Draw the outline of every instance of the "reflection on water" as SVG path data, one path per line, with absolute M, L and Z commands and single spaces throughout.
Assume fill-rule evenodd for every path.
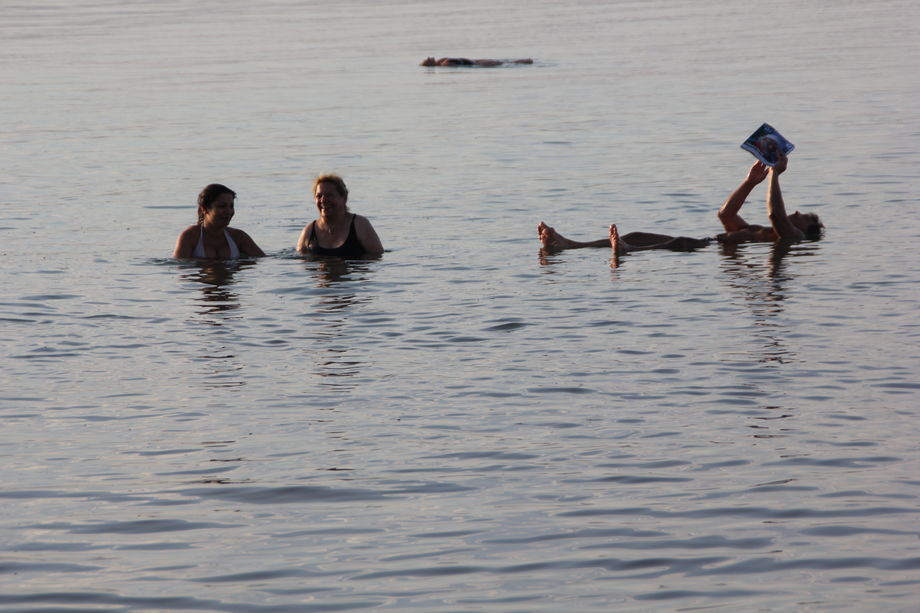
M 321 323 L 313 330 L 317 341 L 304 350 L 313 360 L 313 374 L 321 379 L 319 385 L 323 387 L 345 391 L 357 387 L 357 382 L 346 380 L 360 374 L 364 362 L 353 357 L 354 349 L 348 339 L 354 334 L 348 331 L 356 307 L 371 303 L 371 294 L 361 292 L 362 286 L 369 280 L 373 269 L 371 260 L 349 260 L 333 257 L 310 257 L 305 260 L 305 268 L 315 288 L 319 290 L 314 308 L 308 315 L 312 319 L 319 314 Z
M 765 258 L 756 245 L 721 245 L 721 268 L 726 277 L 729 287 L 741 294 L 743 301 L 753 316 L 753 335 L 762 341 L 760 362 L 766 363 L 771 362 L 784 363 L 792 361 L 796 358 L 788 348 L 785 340 L 790 330 L 777 316 L 784 311 L 784 303 L 788 297 L 788 286 L 795 283 L 797 272 L 794 266 L 789 266 L 788 255 L 794 260 L 813 255 L 819 249 L 818 242 L 800 243 L 796 244 L 783 241 L 771 244 L 769 254 Z
M 188 264 L 190 268 L 181 275 L 182 279 L 198 284 L 202 295 L 197 301 L 202 304 L 202 309 L 198 311 L 198 315 L 215 315 L 232 311 L 239 309 L 240 305 L 237 294 L 231 288 L 236 282 L 234 278 L 237 273 L 251 267 L 257 262 L 250 260 L 207 261 L 203 260 Z M 225 318 L 214 318 L 207 321 L 212 325 L 220 326 L 225 324 Z
M 538 251 L 538 263 L 543 268 L 542 272 L 546 274 L 553 274 L 556 272 L 551 265 L 557 264 L 563 251 L 555 250 L 551 250 L 541 247 Z M 602 251 L 609 254 L 608 262 L 612 271 L 619 269 L 621 264 L 621 259 L 619 255 L 611 249 L 601 248 L 597 248 L 596 251 Z M 590 249 L 593 251 L 596 249 Z
M 786 387 L 791 370 L 805 374 L 809 366 L 790 346 L 790 339 L 798 328 L 783 315 L 790 298 L 795 292 L 805 292 L 798 280 L 804 272 L 802 257 L 812 255 L 818 248 L 817 243 L 791 243 L 783 241 L 771 245 L 747 243 L 739 245 L 721 244 L 720 249 L 720 265 L 723 279 L 734 294 L 740 295 L 743 306 L 750 314 L 753 321 L 740 332 L 729 331 L 738 347 L 749 347 L 742 357 L 729 360 L 725 366 L 742 384 L 737 393 L 746 399 L 758 399 L 757 407 L 744 410 L 753 439 L 783 439 L 791 435 L 795 427 L 790 422 L 800 414 L 799 407 L 794 401 L 790 403 L 783 391 Z M 761 368 L 751 369 L 750 364 L 759 364 Z
M 237 283 L 235 275 L 257 264 L 252 260 L 207 261 L 202 260 L 184 264 L 187 268 L 179 277 L 196 285 L 201 294 L 194 301 L 199 307 L 196 312 L 212 333 L 202 335 L 203 342 L 194 357 L 194 361 L 204 361 L 204 366 L 200 372 L 202 388 L 207 389 L 245 386 L 245 375 L 243 366 L 232 347 L 228 323 L 243 319 L 242 313 L 236 313 L 241 307 L 239 296 L 232 288 Z
M 359 265 L 367 263 L 361 260 L 353 260 L 334 257 L 321 257 L 307 256 L 303 259 L 308 265 L 306 269 L 312 273 L 316 273 L 317 287 L 327 287 L 337 283 L 351 280 L 351 274 L 353 270 L 358 269 L 365 271 L 367 270 L 366 266 L 362 268 Z

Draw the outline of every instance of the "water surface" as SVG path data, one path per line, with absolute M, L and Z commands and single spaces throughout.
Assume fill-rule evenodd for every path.
M 10 610 L 231 611 L 423 610 L 428 611 L 913 610 L 918 594 L 917 501 L 918 279 L 913 255 L 920 233 L 910 214 L 917 194 L 917 8 L 909 2 L 742 5 L 669 1 L 556 3 L 314 2 L 129 3 L 110 1 L 63 5 L 4 2 L 0 28 L 2 253 L 0 445 L 5 477 L 0 493 L 0 607 Z M 614 270 L 605 249 L 541 254 L 534 227 L 542 219 L 575 238 L 603 238 L 607 226 L 708 237 L 720 231 L 714 213 L 753 160 L 737 145 L 764 120 L 797 144 L 782 184 L 789 208 L 819 212 L 828 228 L 822 241 L 627 255 Z M 299 230 L 313 215 L 308 182 L 321 171 L 339 171 L 349 184 L 351 208 L 371 218 L 389 251 L 379 261 L 306 261 L 291 252 Z M 203 185 L 216 180 L 238 191 L 236 220 L 271 256 L 258 261 L 201 264 L 168 259 L 177 233 L 195 219 L 194 199 Z M 424 69 L 416 65 L 427 56 L 535 57 L 535 65 L 489 69 Z M 752 223 L 766 220 L 761 187 L 743 211 Z

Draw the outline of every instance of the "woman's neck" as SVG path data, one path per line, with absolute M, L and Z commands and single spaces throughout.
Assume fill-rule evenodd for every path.
M 345 223 L 347 222 L 349 216 L 348 212 L 341 215 L 336 214 L 332 215 L 321 214 L 320 217 L 323 227 L 329 230 L 333 230 L 341 227 Z
M 227 226 L 215 224 L 214 223 L 202 222 L 200 225 L 206 233 L 213 235 L 219 235 L 223 233 Z

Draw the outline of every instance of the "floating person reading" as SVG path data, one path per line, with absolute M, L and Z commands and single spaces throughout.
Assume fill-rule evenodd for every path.
M 492 67 L 508 64 L 533 64 L 533 59 L 527 58 L 513 60 L 493 59 L 474 59 L 445 57 L 437 59 L 433 57 L 428 57 L 420 63 L 420 66 L 434 67 L 435 66 L 449 66 L 453 67 L 462 66 L 469 66 Z
M 235 192 L 222 184 L 210 184 L 201 191 L 198 197 L 198 223 L 187 228 L 179 235 L 173 254 L 173 258 L 226 259 L 236 259 L 242 257 L 261 257 L 266 255 L 247 233 L 241 230 L 229 227 L 229 223 L 234 215 Z
M 384 250 L 376 232 L 367 218 L 350 212 L 347 206 L 348 190 L 342 178 L 333 174 L 325 174 L 317 177 L 313 182 L 312 189 L 319 217 L 305 226 L 298 239 L 296 249 L 299 253 L 326 256 L 336 256 L 346 258 L 376 257 L 382 254 Z
M 726 244 L 737 244 L 749 242 L 795 241 L 820 238 L 823 225 L 816 214 L 796 212 L 787 216 L 778 178 L 787 168 L 788 159 L 780 153 L 774 166 L 770 167 L 759 161 L 755 162 L 742 182 L 719 209 L 718 216 L 726 232 L 716 236 L 714 240 Z M 636 232 L 620 235 L 616 225 L 610 225 L 608 238 L 584 242 L 576 241 L 566 238 L 541 221 L 538 227 L 538 235 L 546 250 L 558 250 L 589 247 L 611 247 L 615 257 L 632 251 L 659 249 L 688 251 L 707 246 L 714 239 L 710 238 L 699 239 L 641 232 Z M 740 217 L 739 213 L 751 190 L 769 176 L 766 201 L 771 227 L 749 224 Z

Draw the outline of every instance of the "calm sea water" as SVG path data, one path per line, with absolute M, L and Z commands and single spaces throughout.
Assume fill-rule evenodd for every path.
M 918 406 L 920 342 L 916 207 L 920 107 L 918 7 L 907 0 L 867 2 L 504 2 L 131 2 L 0 2 L 0 174 L 2 387 L 0 391 L 0 609 L 14 611 L 762 611 L 913 611 L 920 596 Z M 825 239 L 781 249 L 766 245 L 627 255 L 614 270 L 604 249 L 541 254 L 534 227 L 542 219 L 574 238 L 602 238 L 607 226 L 708 237 L 720 231 L 714 212 L 753 160 L 737 145 L 765 120 L 798 145 L 782 182 L 788 207 L 818 212 L 828 225 Z M 350 185 L 352 209 L 371 218 L 389 252 L 375 262 L 301 260 L 291 250 L 301 226 L 314 216 L 308 182 L 320 171 L 339 171 Z M 178 231 L 194 221 L 196 193 L 208 182 L 225 182 L 238 192 L 236 220 L 271 256 L 258 261 L 200 264 L 168 259 Z M 490 69 L 424 69 L 416 65 L 427 56 L 535 57 L 535 65 Z M 744 210 L 748 221 L 765 222 L 762 187 Z

